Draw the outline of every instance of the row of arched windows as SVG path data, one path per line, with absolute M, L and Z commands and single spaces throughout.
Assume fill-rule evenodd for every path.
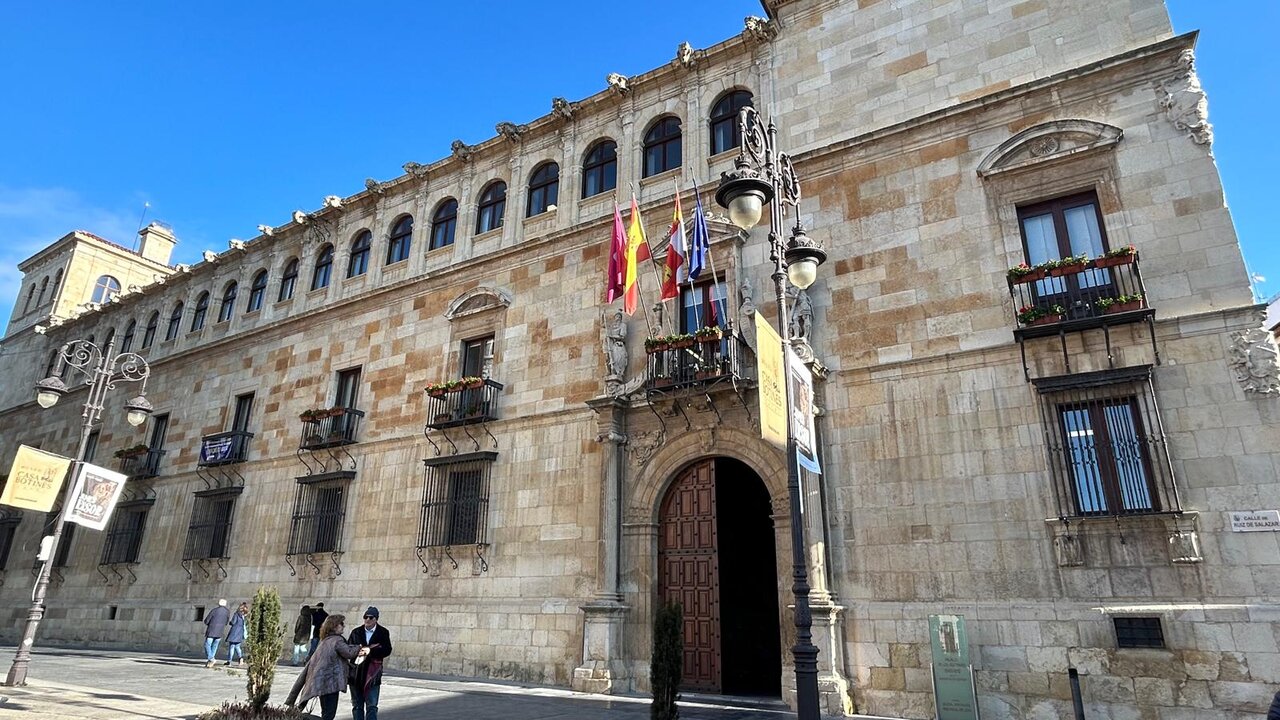
M 39 296 L 36 295 L 37 285 L 33 282 L 29 287 L 28 292 L 23 309 L 24 314 L 30 311 L 34 302 L 34 306 L 38 307 L 44 304 L 46 293 L 51 301 L 57 295 L 57 291 L 63 276 L 63 270 L 59 268 L 53 277 L 52 284 L 52 288 L 50 288 L 50 278 L 47 276 L 42 279 L 39 285 Z

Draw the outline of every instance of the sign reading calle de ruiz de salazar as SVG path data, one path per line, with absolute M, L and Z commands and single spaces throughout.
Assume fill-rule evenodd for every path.
M 1229 513 L 1232 532 L 1247 532 L 1280 531 L 1280 511 L 1274 510 L 1257 510 L 1253 511 L 1233 511 Z
M 936 714 L 937 720 L 978 720 L 979 716 L 964 618 L 958 615 L 929 615 L 929 627 Z

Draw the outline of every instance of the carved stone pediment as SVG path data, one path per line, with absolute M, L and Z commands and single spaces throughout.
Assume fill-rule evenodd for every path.
M 1005 172 L 1022 169 L 1059 160 L 1082 153 L 1114 146 L 1123 138 L 1123 131 L 1117 127 L 1088 120 L 1073 119 L 1051 121 L 1022 130 L 1004 142 L 984 158 L 977 170 L 979 176 L 985 178 Z
M 445 317 L 450 321 L 473 314 L 509 307 L 512 301 L 512 296 L 507 292 L 501 289 L 481 286 L 470 290 L 461 294 L 450 303 L 445 313 Z

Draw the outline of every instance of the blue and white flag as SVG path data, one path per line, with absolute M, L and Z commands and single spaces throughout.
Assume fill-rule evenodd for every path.
M 709 234 L 706 220 L 696 182 L 694 186 L 696 203 L 695 207 L 691 242 L 689 252 L 688 277 L 691 282 L 697 280 L 709 261 Z

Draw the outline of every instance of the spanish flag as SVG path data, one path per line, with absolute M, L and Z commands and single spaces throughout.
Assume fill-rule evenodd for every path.
M 639 213 L 637 200 L 633 194 L 627 237 L 628 242 L 626 255 L 625 278 L 624 311 L 627 315 L 633 315 L 639 304 L 638 263 L 651 259 L 651 254 L 644 235 Z
M 661 300 L 678 298 L 679 294 L 679 271 L 686 254 L 686 237 L 678 187 L 674 200 L 675 205 L 673 221 L 668 233 L 669 242 L 662 277 Z

